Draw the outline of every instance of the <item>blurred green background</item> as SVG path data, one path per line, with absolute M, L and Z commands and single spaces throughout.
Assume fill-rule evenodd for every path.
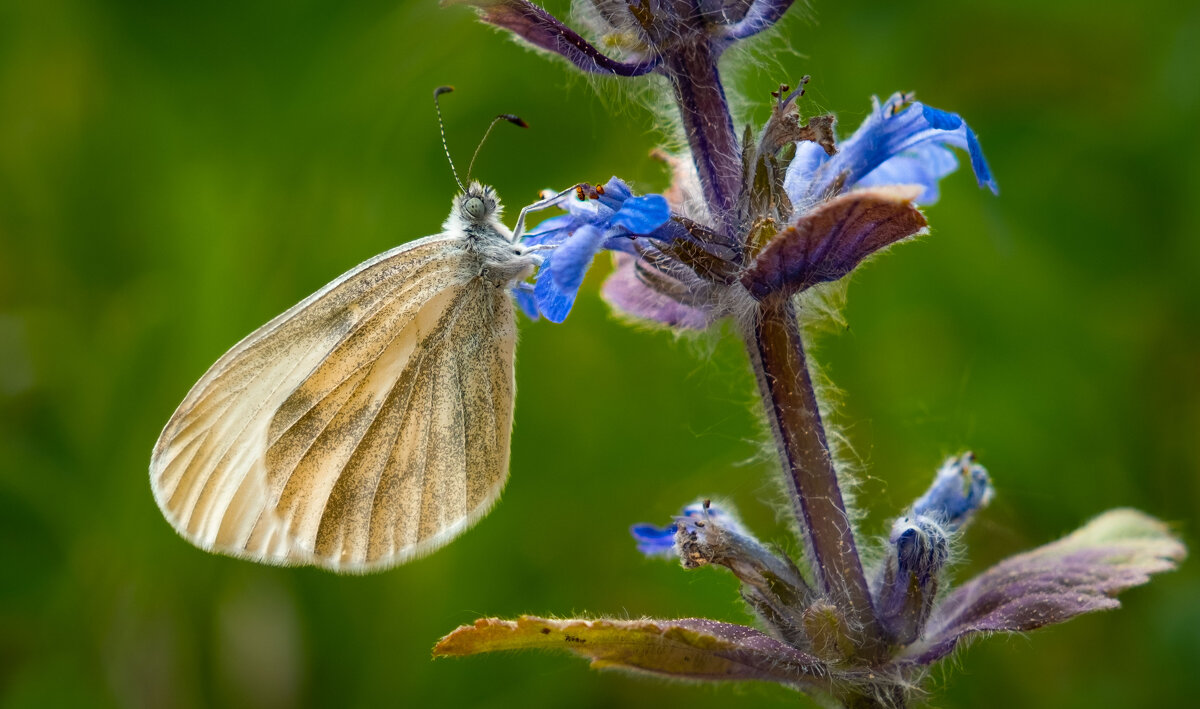
M 660 521 L 700 495 L 729 499 L 761 537 L 787 542 L 753 404 L 752 380 L 736 341 L 684 341 L 619 325 L 596 295 L 604 269 L 595 269 L 565 325 L 522 322 L 511 482 L 499 507 L 472 531 L 438 554 L 381 575 L 344 578 L 309 569 L 273 569 L 204 554 L 177 537 L 156 510 L 147 483 L 148 456 L 161 427 L 197 377 L 232 343 L 347 268 L 402 241 L 437 231 L 454 193 L 429 103 L 434 85 L 457 85 L 444 104 L 452 149 L 463 163 L 492 114 L 516 111 L 532 124 L 527 132 L 500 126 L 476 168 L 516 209 L 543 188 L 622 175 L 644 190 L 665 188 L 665 174 L 647 155 L 659 139 L 641 107 L 598 97 L 584 80 L 475 23 L 471 12 L 426 1 L 174 3 L 0 0 L 0 702 L 0 707 L 569 706 L 794 706 L 803 699 L 782 687 L 675 685 L 590 670 L 578 659 L 540 654 L 430 661 L 437 637 L 481 615 L 705 616 L 747 622 L 729 575 L 641 559 L 625 531 L 631 522 Z M 866 469 L 858 494 L 870 536 L 884 534 L 891 516 L 920 492 L 943 456 L 971 446 L 994 474 L 999 496 L 970 531 L 960 578 L 1017 551 L 1051 540 L 1105 509 L 1129 504 L 1171 521 L 1194 543 L 1200 496 L 1200 240 L 1193 213 L 1200 190 L 1200 7 L 1193 2 L 1108 3 L 1008 0 L 889 3 L 818 1 L 728 73 L 729 82 L 764 105 L 772 85 L 812 74 L 808 112 L 837 111 L 845 135 L 866 115 L 869 96 L 905 89 L 972 122 L 1003 189 L 995 199 L 961 172 L 945 182 L 942 202 L 928 210 L 935 234 L 877 259 L 850 287 L 846 330 L 820 339 L 819 360 L 843 392 L 839 423 Z M 1125 608 L 1023 637 L 982 641 L 933 674 L 933 706 L 1185 706 L 1200 693 L 1200 565 L 1194 562 L 1124 596 Z

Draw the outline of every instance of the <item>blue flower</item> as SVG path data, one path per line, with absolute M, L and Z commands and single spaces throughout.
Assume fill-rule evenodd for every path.
M 913 514 L 934 518 L 938 520 L 951 530 L 957 529 L 966 523 L 975 511 L 989 503 L 994 493 L 987 470 L 976 462 L 972 453 L 968 452 L 960 456 L 948 459 L 937 472 L 931 487 L 913 503 Z
M 913 101 L 907 95 L 896 93 L 882 105 L 874 98 L 872 113 L 852 136 L 840 144 L 837 154 L 829 156 L 816 143 L 800 142 L 786 177 L 785 188 L 793 203 L 800 209 L 807 209 L 817 202 L 854 187 L 906 184 L 920 185 L 923 189 L 917 204 L 931 204 L 938 199 L 938 181 L 955 170 L 959 164 L 950 147 L 956 147 L 967 151 L 979 185 L 998 193 L 998 188 L 985 159 L 975 134 L 960 116 Z
M 639 524 L 632 526 L 630 531 L 637 544 L 638 551 L 649 556 L 673 556 L 677 553 L 675 543 L 676 535 L 682 525 L 685 531 L 695 532 L 697 528 L 709 523 L 715 524 L 722 529 L 744 535 L 747 533 L 734 516 L 721 508 L 707 503 L 701 502 L 686 506 L 671 525 L 664 527 L 648 524 Z
M 569 195 L 563 197 L 558 204 L 568 213 L 545 220 L 527 233 L 523 240 L 527 245 L 546 247 L 548 251 L 538 272 L 531 298 L 517 291 L 518 303 L 531 318 L 540 314 L 553 322 L 562 322 L 570 311 L 585 274 L 597 252 L 604 249 L 636 253 L 630 237 L 650 234 L 670 220 L 670 210 L 665 198 L 656 194 L 634 196 L 627 184 L 614 177 L 587 199 Z

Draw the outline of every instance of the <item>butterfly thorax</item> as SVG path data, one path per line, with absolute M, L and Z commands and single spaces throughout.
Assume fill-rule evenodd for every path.
M 502 206 L 493 188 L 472 181 L 465 191 L 454 198 L 451 211 L 443 226 L 445 233 L 464 240 L 466 249 L 480 256 L 480 276 L 488 278 L 498 287 L 505 286 L 514 281 L 526 278 L 534 272 L 541 261 L 540 257 L 529 253 L 525 246 L 512 240 L 512 232 L 501 222 Z

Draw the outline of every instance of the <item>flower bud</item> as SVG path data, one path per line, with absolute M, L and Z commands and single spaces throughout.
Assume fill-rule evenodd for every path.
M 930 517 L 938 520 L 950 531 L 957 530 L 967 523 L 975 511 L 989 503 L 994 493 L 987 470 L 976 462 L 972 453 L 968 452 L 959 456 L 949 458 L 938 471 L 933 483 L 926 493 L 914 502 L 912 510 L 915 515 Z
M 938 575 L 949 555 L 948 534 L 932 517 L 919 516 L 903 517 L 895 521 L 890 538 L 890 550 L 876 587 L 876 606 L 880 619 L 895 644 L 909 644 L 919 637 L 930 614 L 938 590 Z

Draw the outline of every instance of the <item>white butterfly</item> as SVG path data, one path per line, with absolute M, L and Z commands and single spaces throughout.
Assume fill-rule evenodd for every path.
M 187 539 L 203 549 L 273 564 L 311 564 L 338 571 L 364 572 L 398 564 L 446 544 L 489 511 L 507 479 L 514 393 L 515 316 L 509 286 L 532 275 L 542 259 L 520 243 L 526 212 L 551 204 L 551 198 L 522 209 L 514 234 L 500 222 L 501 206 L 492 189 L 473 182 L 455 198 L 442 233 L 404 244 L 359 265 L 248 336 L 220 358 L 194 386 L 162 431 L 151 458 L 150 477 L 154 496 L 166 519 Z

